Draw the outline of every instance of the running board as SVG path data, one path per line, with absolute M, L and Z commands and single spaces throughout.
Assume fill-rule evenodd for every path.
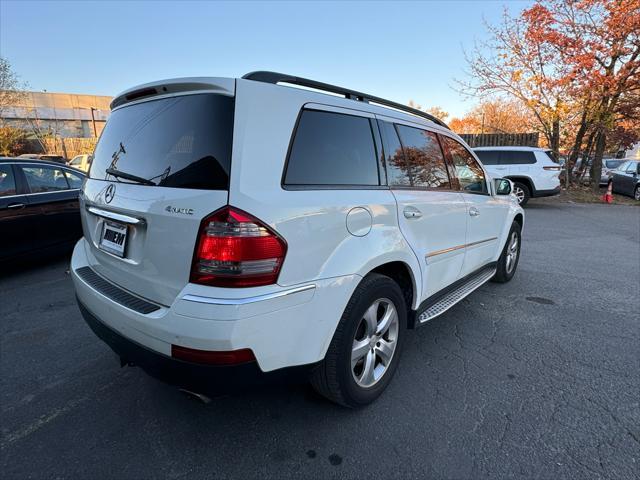
M 418 320 L 418 324 L 423 324 L 433 319 L 442 314 L 487 282 L 494 276 L 496 271 L 495 267 L 481 269 L 477 274 L 471 276 L 463 283 L 435 300 L 435 302 L 428 306 L 417 316 Z

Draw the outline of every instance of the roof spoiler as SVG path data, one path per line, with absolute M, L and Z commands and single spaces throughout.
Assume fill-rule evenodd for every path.
M 235 80 L 228 78 L 195 77 L 191 78 L 180 78 L 164 80 L 137 86 L 123 92 L 113 99 L 110 105 L 112 110 L 128 103 L 144 98 L 163 95 L 167 95 L 191 92 L 216 93 L 231 96 L 235 94 Z

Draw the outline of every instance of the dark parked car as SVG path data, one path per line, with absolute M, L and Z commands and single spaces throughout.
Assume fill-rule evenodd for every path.
M 66 164 L 66 158 L 60 155 L 48 154 L 22 154 L 16 158 L 23 159 L 34 159 L 45 160 L 54 162 L 59 163 Z
M 617 168 L 610 172 L 613 193 L 617 193 L 633 197 L 637 200 L 640 200 L 640 160 L 628 160 L 623 163 Z
M 75 243 L 82 235 L 78 197 L 84 177 L 83 172 L 49 161 L 20 158 L 0 158 L 0 261 L 12 259 L 18 256 L 53 247 L 63 247 Z

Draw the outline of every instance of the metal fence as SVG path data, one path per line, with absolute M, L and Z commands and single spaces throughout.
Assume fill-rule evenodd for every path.
M 521 146 L 538 147 L 539 137 L 539 133 L 486 133 L 484 134 L 460 134 L 460 136 L 470 147 L 498 146 Z

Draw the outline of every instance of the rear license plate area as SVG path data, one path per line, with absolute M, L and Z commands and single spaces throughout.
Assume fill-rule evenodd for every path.
M 99 244 L 99 248 L 105 251 L 120 257 L 124 257 L 128 232 L 127 225 L 116 222 L 108 221 L 104 221 Z

